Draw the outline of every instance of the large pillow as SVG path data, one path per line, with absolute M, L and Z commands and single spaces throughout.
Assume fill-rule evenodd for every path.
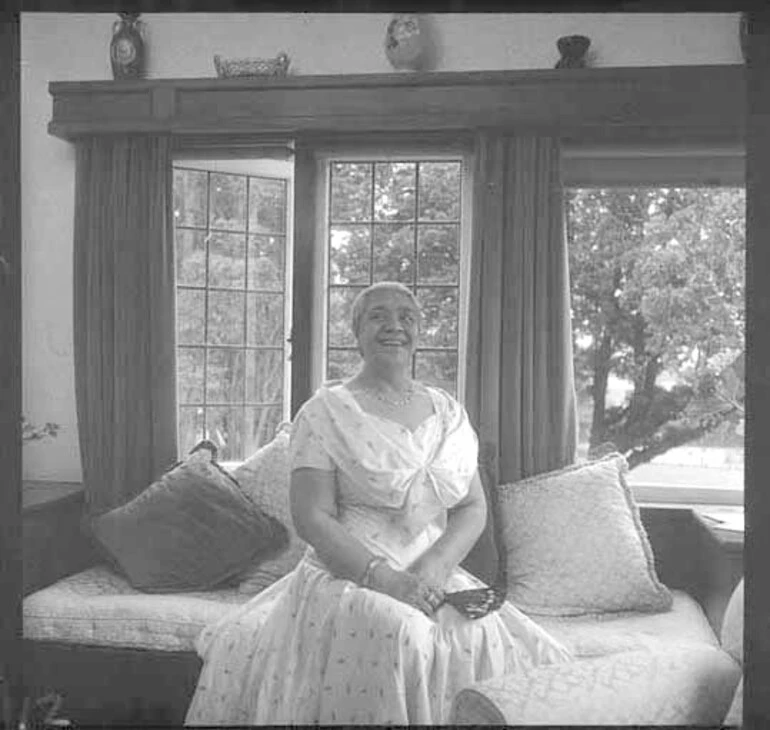
M 246 593 L 255 594 L 285 575 L 295 567 L 307 548 L 307 543 L 300 538 L 294 528 L 291 514 L 289 496 L 290 464 L 289 449 L 291 426 L 284 423 L 273 439 L 233 471 L 233 475 L 249 498 L 262 510 L 277 517 L 288 528 L 288 548 L 266 561 L 258 561 L 243 574 L 240 590 Z
M 507 594 L 513 603 L 528 613 L 565 616 L 630 610 L 651 612 L 669 610 L 672 604 L 672 594 L 660 582 L 655 572 L 652 550 L 626 479 L 628 467 L 623 455 L 615 453 L 595 461 L 578 464 L 500 487 L 498 495 L 502 540 L 507 562 Z
M 172 468 L 129 503 L 93 519 L 91 525 L 93 535 L 134 588 L 148 592 L 178 592 L 207 590 L 236 579 L 247 567 L 275 554 L 288 543 L 287 530 L 278 520 L 262 511 L 246 497 L 235 480 L 215 462 L 216 448 L 209 442 L 202 442 L 187 458 Z

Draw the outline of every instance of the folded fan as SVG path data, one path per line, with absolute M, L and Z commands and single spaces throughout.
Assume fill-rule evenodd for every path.
M 493 586 L 488 587 L 458 591 L 445 594 L 443 602 L 452 606 L 468 619 L 479 619 L 500 608 L 505 599 L 505 591 L 501 588 Z

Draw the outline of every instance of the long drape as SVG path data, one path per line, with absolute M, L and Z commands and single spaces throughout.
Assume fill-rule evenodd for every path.
M 83 479 L 89 513 L 97 514 L 124 503 L 148 486 L 176 457 L 175 306 L 171 146 L 168 136 L 89 137 L 77 142 L 74 241 L 74 352 L 77 411 Z
M 495 444 L 498 454 L 498 483 L 511 482 L 571 463 L 576 455 L 577 427 L 570 317 L 568 260 L 564 226 L 563 194 L 560 177 L 560 147 L 557 139 L 513 136 L 490 132 L 478 134 L 475 151 L 473 228 L 466 375 L 466 407 L 483 443 Z

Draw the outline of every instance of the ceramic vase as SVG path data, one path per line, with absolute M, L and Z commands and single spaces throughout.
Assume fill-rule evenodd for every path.
M 133 79 L 144 78 L 146 73 L 146 52 L 144 23 L 139 19 L 140 13 L 121 12 L 119 20 L 115 21 L 112 28 L 112 37 L 110 45 L 110 55 L 113 77 L 115 79 Z
M 585 36 L 579 35 L 571 35 L 562 37 L 557 40 L 557 47 L 561 56 L 555 67 L 556 68 L 582 68 L 586 67 L 585 55 L 590 45 L 590 39 Z
M 385 53 L 392 66 L 397 69 L 417 70 L 421 68 L 425 59 L 427 50 L 426 33 L 421 20 L 417 14 L 396 14 L 388 24 L 385 41 Z

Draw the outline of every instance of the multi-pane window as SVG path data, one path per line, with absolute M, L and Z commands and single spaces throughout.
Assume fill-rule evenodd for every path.
M 174 208 L 177 290 L 177 373 L 179 409 L 178 428 L 180 453 L 186 453 L 200 438 L 209 438 L 219 446 L 222 461 L 243 459 L 273 437 L 277 424 L 285 417 L 286 321 L 287 180 L 174 166 Z
M 458 345 L 462 216 L 462 160 L 364 160 L 347 161 L 336 159 L 329 162 L 326 244 L 328 255 L 326 377 L 330 379 L 349 377 L 359 368 L 360 358 L 350 326 L 350 313 L 353 300 L 362 289 L 374 282 L 388 280 L 400 281 L 414 291 L 422 311 L 420 342 L 413 361 L 413 376 L 424 382 L 437 385 L 456 395 L 458 386 Z
M 568 191 L 567 202 L 574 343 L 582 451 L 609 442 L 629 457 L 631 483 L 648 488 L 648 498 L 663 498 L 670 487 L 696 488 L 703 494 L 699 501 L 740 501 L 743 487 L 743 375 L 745 320 L 745 194 L 743 188 L 639 187 L 631 188 L 573 188 Z

